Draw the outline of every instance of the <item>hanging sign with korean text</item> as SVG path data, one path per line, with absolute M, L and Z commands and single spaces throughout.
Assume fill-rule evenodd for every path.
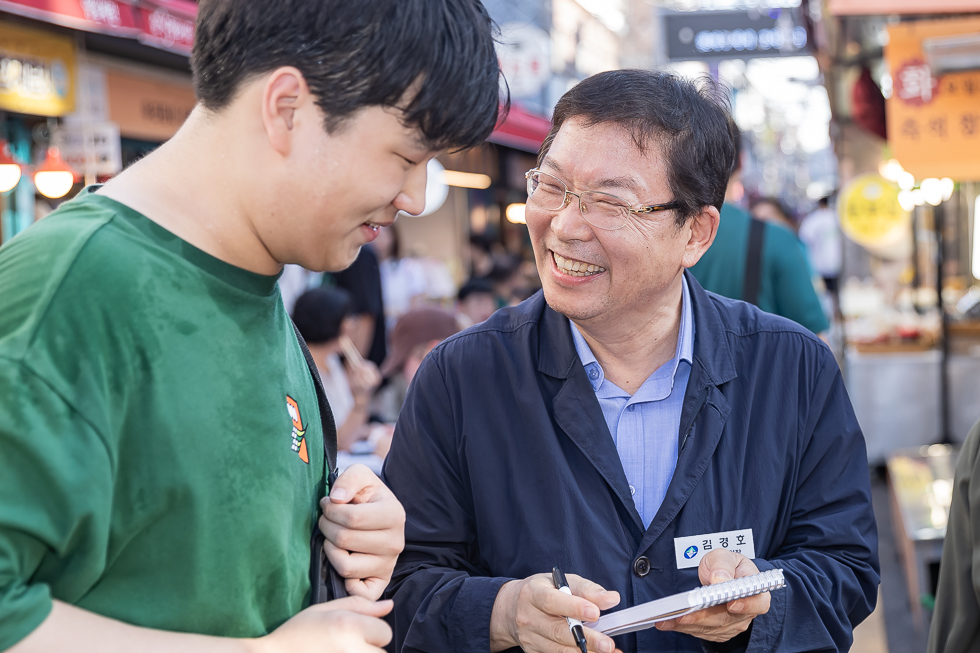
M 919 179 L 930 177 L 950 177 L 959 181 L 980 180 L 980 158 L 976 155 L 980 144 L 980 70 L 975 69 L 958 72 L 943 72 L 943 62 L 930 51 L 929 43 L 940 43 L 952 37 L 977 35 L 980 31 L 980 18 L 902 23 L 888 28 L 889 42 L 884 51 L 892 79 L 893 91 L 886 104 L 888 140 L 894 155 L 905 169 Z
M 44 116 L 61 116 L 73 110 L 75 101 L 75 51 L 73 39 L 38 30 L 0 22 L 0 110 Z

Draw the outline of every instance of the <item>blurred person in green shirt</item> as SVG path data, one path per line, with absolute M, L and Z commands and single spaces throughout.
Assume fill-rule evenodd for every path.
M 736 156 L 736 166 L 729 183 L 729 192 L 720 213 L 720 222 L 715 240 L 696 265 L 689 270 L 705 289 L 730 298 L 750 301 L 765 311 L 791 319 L 818 335 L 829 329 L 829 323 L 811 279 L 811 269 L 799 239 L 788 229 L 769 222 L 762 225 L 761 246 L 758 259 L 754 261 L 758 266 L 757 283 L 754 287 L 755 297 L 746 297 L 746 271 L 749 260 L 750 231 L 753 219 L 749 214 L 731 203 L 731 192 L 740 179 L 740 158 Z

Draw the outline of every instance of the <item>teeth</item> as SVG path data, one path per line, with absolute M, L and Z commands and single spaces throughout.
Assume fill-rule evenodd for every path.
M 557 267 L 563 272 L 571 276 L 590 276 L 605 271 L 605 268 L 593 264 L 589 264 L 584 262 L 565 258 L 553 252 L 553 256 Z

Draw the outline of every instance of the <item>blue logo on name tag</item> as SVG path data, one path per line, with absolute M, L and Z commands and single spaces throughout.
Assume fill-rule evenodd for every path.
M 693 545 L 689 547 L 684 551 L 684 557 L 687 559 L 692 559 L 697 555 L 698 551 L 698 547 Z

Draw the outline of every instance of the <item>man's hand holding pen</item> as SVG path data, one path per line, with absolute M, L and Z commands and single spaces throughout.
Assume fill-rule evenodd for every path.
M 542 573 L 520 580 L 511 581 L 503 585 L 498 593 L 492 610 L 490 626 L 490 649 L 494 652 L 517 646 L 527 652 L 556 653 L 579 653 L 567 620 L 571 618 L 584 622 L 595 621 L 600 615 L 600 610 L 607 610 L 620 604 L 619 592 L 607 591 L 596 583 L 572 574 L 567 575 L 568 586 L 572 592 L 570 596 L 556 589 L 550 573 Z M 615 653 L 615 645 L 611 638 L 589 628 L 584 628 L 588 650 L 600 653 Z

